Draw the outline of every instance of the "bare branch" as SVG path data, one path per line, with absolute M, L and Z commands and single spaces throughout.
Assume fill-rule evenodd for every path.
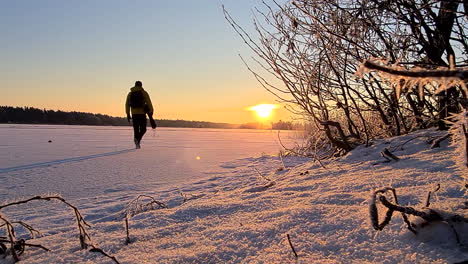
M 368 60 L 363 63 L 364 67 L 371 70 L 375 70 L 387 73 L 392 75 L 409 77 L 422 78 L 436 78 L 451 77 L 458 78 L 461 80 L 468 80 L 468 70 L 464 69 L 452 70 L 420 70 L 414 71 L 404 70 L 400 70 L 385 66 L 380 65 Z
M 16 201 L 2 205 L 0 205 L 0 210 L 9 207 L 22 205 L 34 201 L 59 201 L 72 209 L 73 209 L 79 233 L 79 238 L 81 249 L 86 249 L 90 247 L 90 252 L 98 252 L 111 259 L 116 263 L 119 263 L 116 258 L 109 255 L 93 244 L 86 228 L 91 226 L 84 220 L 84 218 L 77 208 L 59 196 L 35 196 L 28 199 Z M 15 223 L 27 229 L 33 238 L 35 233 L 40 234 L 39 232 L 27 223 L 20 221 L 11 221 L 0 214 L 0 219 L 3 223 L 0 227 L 6 228 L 8 239 L 4 238 L 0 239 L 0 243 L 10 243 L 10 248 L 8 251 L 12 255 L 15 262 L 20 261 L 19 257 L 24 251 L 26 246 L 40 248 L 44 250 L 49 251 L 45 246 L 27 243 L 24 239 L 18 240 L 16 239 L 15 230 L 13 224 Z

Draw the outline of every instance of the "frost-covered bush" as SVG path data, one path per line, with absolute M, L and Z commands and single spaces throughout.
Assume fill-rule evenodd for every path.
M 256 55 L 253 66 L 246 62 L 248 68 L 262 85 L 295 113 L 306 115 L 334 148 L 347 152 L 357 144 L 367 143 L 374 138 L 399 135 L 418 129 L 438 125 L 442 129 L 445 123 L 441 121 L 453 113 L 458 113 L 460 109 L 454 101 L 459 97 L 466 98 L 466 94 L 460 94 L 460 80 L 467 80 L 454 76 L 445 76 L 436 82 L 429 78 L 419 76 L 387 78 L 374 72 L 369 72 L 356 79 L 355 74 L 361 63 L 369 58 L 385 58 L 385 65 L 391 64 L 398 70 L 437 70 L 441 67 L 448 67 L 450 54 L 454 60 L 453 65 L 465 64 L 468 60 L 468 39 L 466 35 L 468 24 L 465 7 L 461 1 L 391 1 L 369 0 L 354 1 L 342 0 L 293 0 L 281 5 L 276 3 L 272 5 L 264 4 L 264 10 L 257 9 L 259 16 L 254 22 L 257 38 L 248 33 L 225 11 L 226 18 L 233 28 Z M 431 92 L 445 87 L 438 98 Z
M 385 66 L 380 64 L 388 61 L 380 59 L 369 60 L 362 64 L 356 75 L 362 76 L 372 71 L 377 71 L 380 76 L 395 87 L 397 97 L 401 94 L 403 89 L 412 89 L 417 86 L 419 96 L 422 97 L 425 93 L 434 94 L 439 94 L 444 91 L 457 87 L 463 92 L 461 97 L 454 101 L 460 105 L 463 110 L 458 113 L 452 113 L 444 122 L 451 124 L 450 132 L 452 136 L 452 143 L 456 148 L 456 153 L 460 153 L 457 158 L 459 166 L 463 171 L 468 171 L 468 98 L 466 98 L 468 91 L 466 84 L 468 80 L 468 71 L 465 69 L 456 69 L 452 59 L 450 64 L 450 68 L 440 68 L 433 70 L 425 70 L 418 67 L 410 69 L 406 69 L 396 65 Z M 433 87 L 433 91 L 424 89 L 428 86 Z

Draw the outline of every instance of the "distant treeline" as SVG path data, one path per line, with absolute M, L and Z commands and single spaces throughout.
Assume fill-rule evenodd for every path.
M 31 124 L 53 124 L 76 125 L 114 126 L 128 126 L 129 124 L 126 118 L 120 117 L 113 117 L 108 115 L 79 112 L 74 111 L 70 112 L 41 109 L 30 107 L 22 107 L 0 106 L 0 123 Z M 163 127 L 205 128 L 218 128 L 231 129 L 238 128 L 261 129 L 280 129 L 284 130 L 297 129 L 298 127 L 291 122 L 285 122 L 281 121 L 274 123 L 267 127 L 265 125 L 258 123 L 237 124 L 219 123 L 200 121 L 174 120 L 156 119 L 158 126 Z
M 278 122 L 268 123 L 245 123 L 240 125 L 239 124 L 237 128 L 244 129 L 265 129 L 284 130 L 302 130 L 304 129 L 304 125 L 302 123 L 298 123 L 289 121 L 285 121 L 279 120 Z

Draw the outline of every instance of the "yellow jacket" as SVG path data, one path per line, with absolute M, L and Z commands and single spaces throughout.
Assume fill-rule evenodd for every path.
M 130 97 L 131 92 L 142 90 L 143 93 L 144 105 L 148 106 L 149 111 L 150 115 L 152 115 L 154 110 L 152 104 L 149 94 L 141 87 L 136 86 L 131 88 L 126 100 L 125 107 L 127 116 L 128 115 L 130 115 L 130 109 L 132 115 L 135 114 L 146 114 L 145 110 L 144 112 L 144 107 L 130 107 L 129 103 Z

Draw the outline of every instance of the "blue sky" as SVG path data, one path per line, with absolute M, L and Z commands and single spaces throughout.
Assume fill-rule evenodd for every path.
M 251 122 L 255 120 L 253 115 L 244 109 L 259 103 L 274 103 L 274 97 L 262 89 L 247 70 L 238 57 L 239 53 L 248 57 L 251 53 L 225 20 L 221 7 L 223 3 L 237 21 L 247 29 L 252 30 L 253 7 L 261 7 L 261 0 L 204 0 L 166 1 L 82 0 L 78 1 L 50 0 L 16 0 L 12 1 L 0 1 L 0 34 L 3 40 L 0 52 L 0 76 L 2 83 L 1 105 L 31 106 L 44 108 L 96 112 L 120 116 L 124 115 L 122 102 L 135 80 L 142 80 L 153 99 L 159 118 L 175 118 L 195 120 L 238 122 Z M 275 118 L 284 120 L 287 115 L 280 110 Z

